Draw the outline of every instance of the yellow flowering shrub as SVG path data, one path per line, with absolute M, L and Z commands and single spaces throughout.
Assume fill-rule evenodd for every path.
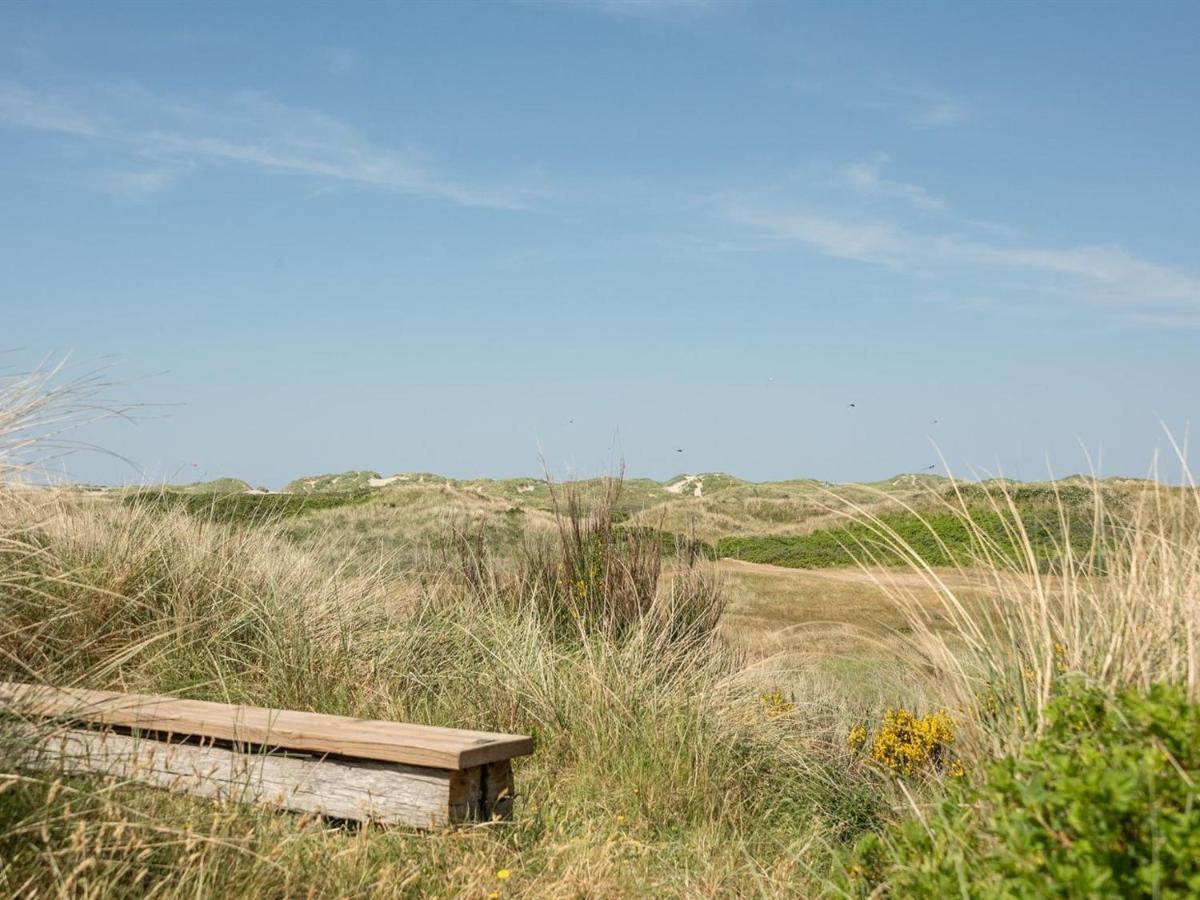
M 895 773 L 911 776 L 921 771 L 944 771 L 952 777 L 961 777 L 965 772 L 961 763 L 951 756 L 950 749 L 955 737 L 953 720 L 944 709 L 919 716 L 904 708 L 890 708 L 885 711 L 882 724 L 873 736 L 863 724 L 851 728 L 847 736 L 848 745 L 854 752 L 866 752 L 873 761 Z
M 864 747 L 869 737 L 869 734 L 865 726 L 860 724 L 852 727 L 848 734 L 847 740 L 850 747 L 853 751 L 858 752 Z

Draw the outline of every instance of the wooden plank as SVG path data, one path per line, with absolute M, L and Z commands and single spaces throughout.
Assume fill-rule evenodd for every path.
M 466 769 L 532 753 L 532 739 L 525 736 L 432 727 L 348 717 L 146 695 L 76 689 L 62 689 L 35 685 L 0 682 L 0 707 L 26 715 L 48 716 L 95 724 L 117 726 L 171 734 L 214 738 L 233 742 L 451 770 Z
M 457 771 L 369 761 L 337 760 L 272 753 L 244 753 L 218 746 L 189 743 L 171 743 L 130 735 L 85 729 L 45 731 L 28 726 L 29 743 L 23 753 L 26 768 L 57 769 L 67 774 L 99 774 L 219 800 L 253 803 L 353 820 L 431 829 L 472 819 L 487 819 L 490 813 L 479 791 L 480 769 Z M 451 789 L 455 780 L 463 786 L 456 792 Z M 476 793 L 469 791 L 472 775 Z

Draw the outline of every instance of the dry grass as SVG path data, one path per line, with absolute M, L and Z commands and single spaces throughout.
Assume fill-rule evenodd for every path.
M 729 894 L 757 881 L 768 894 L 794 894 L 814 882 L 803 847 L 878 813 L 878 803 L 848 778 L 836 704 L 816 697 L 787 718 L 766 718 L 755 700 L 764 683 L 716 640 L 676 628 L 672 611 L 698 598 L 713 601 L 712 583 L 672 579 L 618 629 L 581 627 L 571 639 L 547 623 L 542 604 L 489 594 L 488 584 L 504 584 L 502 572 L 475 586 L 450 575 L 431 582 L 340 574 L 268 529 L 241 529 L 173 512 L 39 493 L 21 506 L 7 506 L 0 528 L 21 538 L 0 561 L 14 588 L 4 595 L 0 676 L 164 692 L 258 704 L 535 734 L 539 752 L 519 767 L 520 813 L 513 826 L 472 829 L 433 837 L 368 829 L 354 835 L 315 821 L 173 797 L 127 786 L 19 775 L 0 798 L 0 892 L 12 893 L 196 893 L 251 895 L 486 895 L 502 866 L 517 873 L 504 887 L 505 895 Z M 629 569 L 647 563 L 643 554 L 615 541 L 607 565 Z
M 974 531 L 975 550 L 969 563 L 948 572 L 933 569 L 876 515 L 862 508 L 854 512 L 872 527 L 880 545 L 903 557 L 915 577 L 886 584 L 888 596 L 905 618 L 910 635 L 906 642 L 917 663 L 932 673 L 948 707 L 961 710 L 982 753 L 994 754 L 1011 748 L 1043 729 L 1045 710 L 1064 677 L 1082 677 L 1106 690 L 1141 689 L 1158 682 L 1182 683 L 1195 700 L 1198 675 L 1197 642 L 1200 637 L 1200 492 L 1148 482 L 1115 514 L 1099 484 L 1092 487 L 1092 539 L 1081 553 L 1070 541 L 1071 518 L 1060 504 L 1060 556 L 1054 573 L 1047 575 L 1008 490 L 992 499 L 992 509 L 1004 518 L 1008 533 L 999 541 L 975 525 L 961 493 L 941 503 Z M 862 546 L 862 556 L 870 563 L 873 548 Z
M 376 571 L 381 563 L 387 566 L 393 575 L 404 575 L 418 569 L 435 575 L 445 562 L 437 552 L 430 556 L 430 547 L 436 550 L 453 533 L 483 534 L 492 550 L 503 548 L 513 552 L 522 545 L 528 534 L 554 532 L 554 516 L 541 510 L 516 507 L 504 500 L 443 483 L 439 484 L 403 484 L 380 489 L 370 503 L 317 510 L 283 526 L 291 539 L 330 567 Z
M 70 438 L 81 427 L 104 418 L 130 415 L 131 407 L 114 405 L 104 400 L 112 385 L 102 370 L 79 373 L 67 378 L 66 360 L 55 364 L 47 363 L 31 371 L 10 371 L 0 368 L 0 482 L 5 484 L 37 473 L 36 466 L 52 454 L 88 446 Z
M 436 492 L 405 509 L 328 510 L 297 523 L 240 527 L 186 514 L 56 492 L 0 491 L 0 677 L 137 690 L 535 735 L 537 753 L 517 765 L 518 811 L 514 822 L 428 835 L 372 828 L 348 830 L 319 819 L 201 801 L 126 785 L 18 771 L 0 727 L 0 892 L 7 896 L 550 896 L 809 896 L 828 891 L 840 850 L 863 831 L 882 826 L 895 807 L 938 795 L 938 777 L 894 780 L 847 748 L 847 729 L 888 704 L 953 710 L 968 763 L 1015 747 L 1039 729 L 1046 702 L 1069 673 L 1112 688 L 1167 680 L 1197 689 L 1196 641 L 1200 622 L 1200 513 L 1194 493 L 1152 487 L 1130 511 L 1114 516 L 1097 491 L 1094 546 L 1045 576 L 1011 503 L 996 501 L 1027 553 L 1017 559 L 981 539 L 973 566 L 932 570 L 856 497 L 842 498 L 834 510 L 874 524 L 879 540 L 909 560 L 909 572 L 866 568 L 861 575 L 792 573 L 728 564 L 667 569 L 648 546 L 614 533 L 611 498 L 587 505 L 562 498 L 557 519 L 510 513 L 486 497 L 458 527 L 459 540 L 424 553 L 410 534 L 398 557 L 390 552 L 409 527 L 426 536 L 452 525 Z

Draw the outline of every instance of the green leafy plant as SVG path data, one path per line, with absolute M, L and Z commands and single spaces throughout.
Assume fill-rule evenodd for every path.
M 1157 684 L 1146 693 L 1127 691 L 1115 697 L 1073 681 L 1048 708 L 1044 733 L 1017 754 L 990 765 L 982 782 L 953 787 L 934 813 L 862 839 L 847 870 L 845 887 L 854 895 L 921 897 L 1192 897 L 1200 895 L 1200 709 L 1180 686 Z

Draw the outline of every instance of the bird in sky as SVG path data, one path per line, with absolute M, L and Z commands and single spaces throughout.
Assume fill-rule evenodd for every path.
M 850 403 L 849 406 L 851 408 L 855 408 L 856 406 L 856 404 L 854 403 Z
M 678 453 L 680 453 L 685 452 L 681 449 L 676 449 L 677 454 Z

